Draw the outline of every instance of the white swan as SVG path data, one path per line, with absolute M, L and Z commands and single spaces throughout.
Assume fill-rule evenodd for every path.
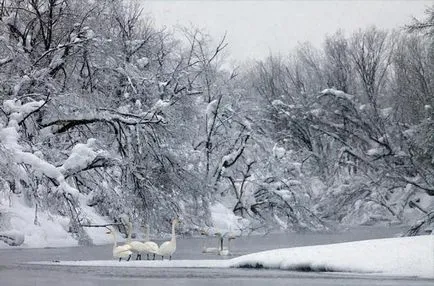
M 136 254 L 136 260 L 138 260 L 139 256 L 141 259 L 141 254 L 143 247 L 143 243 L 139 241 L 133 241 L 131 240 L 132 228 L 132 223 L 130 222 L 128 222 L 128 234 L 127 241 L 126 245 L 129 245 L 130 246 L 130 250 L 135 254 Z
M 219 233 L 215 233 L 218 239 L 217 240 L 217 247 L 206 247 L 204 241 L 202 248 L 202 253 L 213 253 L 218 254 L 221 249 L 221 234 Z M 202 235 L 209 236 L 209 232 L 205 230 L 202 230 L 201 233 Z
M 113 257 L 115 258 L 119 258 L 119 260 L 120 262 L 122 258 L 127 258 L 127 262 L 130 259 L 133 252 L 131 250 L 131 246 L 127 244 L 121 246 L 117 246 L 117 242 L 116 231 L 109 228 L 108 229 L 107 234 L 111 234 L 113 237 L 114 244 L 113 245 Z
M 147 258 L 149 261 L 149 255 L 150 253 L 153 254 L 153 258 L 155 261 L 155 256 L 158 252 L 159 248 L 158 244 L 154 242 L 149 240 L 149 226 L 147 223 L 145 226 L 146 231 L 145 234 L 145 239 L 143 243 L 142 253 L 146 253 L 147 254 Z M 140 254 L 140 260 L 141 258 L 141 252 Z
M 175 228 L 178 223 L 179 225 L 179 221 L 176 217 L 172 222 L 172 236 L 170 241 L 163 242 L 160 246 L 158 250 L 157 255 L 161 255 L 162 257 L 162 261 L 164 258 L 164 256 L 169 256 L 169 259 L 170 261 L 173 254 L 176 250 L 176 239 Z
M 227 248 L 223 248 L 219 250 L 218 254 L 221 256 L 228 256 L 232 255 L 231 251 L 230 250 L 230 241 L 236 238 L 235 236 L 231 235 L 228 237 L 228 241 Z

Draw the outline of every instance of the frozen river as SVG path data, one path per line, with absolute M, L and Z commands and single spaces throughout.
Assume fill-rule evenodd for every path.
M 64 286 L 79 285 L 89 286 L 100 285 L 112 286 L 117 285 L 154 285 L 158 286 L 173 285 L 245 285 L 254 286 L 265 285 L 269 286 L 278 285 L 406 285 L 433 285 L 434 281 L 422 279 L 386 277 L 367 275 L 356 275 L 332 273 L 312 273 L 257 269 L 216 269 L 202 268 L 198 269 L 168 268 L 134 268 L 34 265 L 26 263 L 30 261 L 76 260 L 111 260 L 111 245 L 105 246 L 39 249 L 10 249 L 0 250 L 0 286 L 6 286 L 65 285 Z M 335 234 L 272 234 L 265 236 L 254 236 L 239 238 L 233 242 L 234 256 L 265 250 L 288 247 L 324 244 L 378 238 L 394 237 L 400 230 L 399 228 L 379 228 L 365 227 Z M 177 251 L 173 259 L 219 259 L 219 257 L 211 254 L 202 254 L 201 249 L 205 239 L 199 238 L 179 238 Z

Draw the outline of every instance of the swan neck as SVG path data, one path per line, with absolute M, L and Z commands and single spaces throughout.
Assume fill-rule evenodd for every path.
M 131 243 L 131 238 L 132 228 L 132 224 L 130 221 L 128 224 L 128 230 L 127 243 Z
M 176 238 L 175 227 L 176 223 L 174 222 L 172 222 L 172 239 L 171 237 L 172 242 L 176 243 Z
M 113 248 L 116 248 L 117 246 L 117 240 L 115 231 L 114 231 L 112 232 L 111 233 L 111 234 L 113 238 Z
M 150 229 L 149 225 L 146 225 L 145 240 L 145 242 L 150 240 L 149 235 L 150 237 Z

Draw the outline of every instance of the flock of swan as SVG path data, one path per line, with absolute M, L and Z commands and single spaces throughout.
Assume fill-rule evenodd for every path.
M 163 258 L 164 260 L 164 256 L 169 257 L 169 260 L 171 260 L 173 254 L 176 250 L 176 240 L 175 227 L 179 224 L 179 220 L 175 218 L 172 222 L 172 233 L 171 240 L 163 242 L 159 247 L 157 243 L 149 240 L 149 227 L 147 227 L 146 236 L 144 242 L 136 241 L 131 241 L 131 231 L 132 225 L 130 221 L 129 226 L 129 230 L 127 243 L 118 247 L 117 243 L 116 230 L 109 228 L 107 234 L 111 234 L 113 237 L 113 257 L 119 259 L 120 262 L 123 258 L 129 261 L 132 255 L 136 253 L 136 260 L 141 259 L 141 254 L 147 254 L 149 260 L 149 254 L 153 254 L 153 260 L 157 254 Z
M 113 258 L 119 259 L 120 262 L 123 259 L 129 261 L 134 253 L 136 256 L 136 260 L 142 259 L 142 254 L 146 254 L 149 261 L 149 255 L 152 255 L 154 260 L 156 256 L 161 256 L 162 261 L 166 256 L 171 260 L 173 255 L 176 250 L 176 238 L 175 227 L 179 224 L 179 220 L 176 218 L 172 220 L 172 227 L 171 240 L 163 242 L 160 246 L 149 239 L 149 226 L 146 226 L 145 238 L 143 242 L 139 241 L 131 241 L 132 225 L 131 221 L 128 224 L 128 233 L 127 242 L 122 245 L 117 245 L 117 237 L 115 229 L 107 227 L 108 229 L 107 234 L 111 234 L 113 238 Z M 223 256 L 231 255 L 230 248 L 230 241 L 236 238 L 236 236 L 228 233 L 228 243 L 227 247 L 223 247 L 223 239 L 226 234 L 224 235 L 220 232 L 216 232 L 212 234 L 218 237 L 218 243 L 217 247 L 206 247 L 205 244 L 202 248 L 202 253 L 212 253 Z M 210 236 L 210 232 L 202 229 L 201 234 L 203 235 Z

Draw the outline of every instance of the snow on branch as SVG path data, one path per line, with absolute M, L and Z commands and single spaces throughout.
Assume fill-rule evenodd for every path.
M 351 95 L 339 90 L 333 89 L 325 89 L 319 93 L 324 96 L 330 95 L 333 96 L 337 98 L 344 99 L 351 101 L 354 99 L 354 95 Z
M 88 139 L 86 144 L 79 143 L 75 145 L 71 151 L 71 153 L 63 165 L 58 168 L 61 173 L 66 177 L 76 174 L 80 172 L 95 168 L 112 166 L 115 160 L 109 158 L 108 154 L 103 151 L 94 151 L 95 144 L 96 140 L 93 138 Z
M 250 136 L 248 135 L 246 135 L 242 142 L 240 147 L 233 152 L 229 154 L 222 157 L 221 162 L 222 167 L 226 167 L 225 168 L 232 166 L 238 159 L 242 154 L 246 146 L 246 142 L 247 142 Z
M 10 124 L 19 124 L 27 118 L 31 114 L 39 109 L 46 104 L 46 100 L 35 101 L 29 102 L 25 104 L 21 104 L 21 101 L 13 99 L 14 100 L 5 100 L 3 103 L 3 109 L 6 114 L 9 115 Z
M 86 144 L 77 144 L 72 150 L 70 155 L 61 167 L 58 168 L 45 160 L 32 153 L 23 151 L 22 147 L 19 143 L 19 136 L 20 127 L 18 123 L 43 105 L 46 101 L 30 102 L 22 105 L 19 100 L 7 100 L 3 102 L 3 108 L 9 119 L 8 125 L 0 130 L 0 141 L 13 155 L 14 159 L 17 164 L 25 164 L 31 166 L 32 169 L 42 174 L 51 179 L 58 188 L 58 190 L 64 194 L 68 194 L 74 197 L 78 196 L 79 191 L 66 182 L 66 174 L 72 174 L 82 170 L 88 169 L 93 164 L 101 163 L 103 152 L 95 152 L 92 148 L 94 147 L 95 139 L 89 139 Z
M 100 113 L 90 117 L 86 117 L 65 119 L 60 119 L 47 123 L 41 125 L 44 127 L 54 127 L 50 130 L 54 133 L 62 133 L 67 131 L 70 129 L 80 125 L 84 125 L 99 122 L 108 123 L 110 124 L 115 122 L 127 125 L 140 125 L 151 124 L 166 123 L 165 118 L 155 113 L 150 113 L 150 112 L 137 115 L 135 114 L 122 113 L 114 110 L 108 109 L 101 109 Z
M 13 59 L 10 57 L 5 57 L 7 58 L 0 59 L 0 67 L 12 61 Z

